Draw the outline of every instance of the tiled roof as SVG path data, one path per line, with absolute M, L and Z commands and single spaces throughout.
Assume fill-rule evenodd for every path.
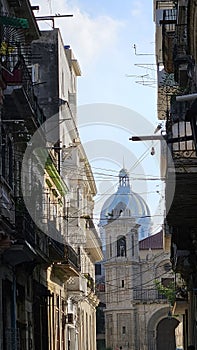
M 147 250 L 151 248 L 152 249 L 163 249 L 163 232 L 161 231 L 156 234 L 148 237 L 140 241 L 139 242 L 139 249 L 142 250 Z

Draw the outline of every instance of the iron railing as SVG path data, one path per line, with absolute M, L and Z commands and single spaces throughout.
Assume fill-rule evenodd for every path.
M 80 259 L 79 254 L 75 252 L 75 251 L 70 245 L 66 244 L 65 247 L 65 256 L 67 263 L 69 263 L 73 265 L 78 269 L 79 269 L 80 265 Z
M 36 119 L 40 125 L 46 120 L 43 112 L 38 103 L 37 98 L 34 93 L 34 86 L 32 81 L 31 68 L 31 64 L 29 69 L 27 63 L 27 59 L 26 59 L 22 49 L 20 46 L 13 45 L 9 42 L 9 47 L 5 53 L 6 54 L 1 54 L 1 49 L 0 52 L 1 63 L 2 73 L 2 77 L 6 85 L 15 86 L 22 86 L 23 90 L 27 97 L 29 103 L 35 115 Z
M 160 294 L 158 290 L 156 289 L 134 289 L 133 292 L 133 298 L 134 300 L 145 301 L 151 301 L 157 300 L 155 301 L 162 300 L 167 300 L 165 296 Z

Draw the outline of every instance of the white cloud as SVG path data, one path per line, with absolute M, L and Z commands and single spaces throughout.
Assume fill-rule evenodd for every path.
M 114 19 L 109 16 L 98 16 L 92 19 L 89 14 L 81 11 L 79 7 L 75 6 L 71 6 L 64 0 L 60 0 L 53 2 L 52 9 L 54 14 L 58 13 L 63 14 L 73 14 L 73 18 L 67 18 L 55 19 L 55 25 L 61 29 L 61 33 L 65 45 L 70 45 L 74 52 L 83 70 L 87 71 L 87 67 L 94 62 L 100 57 L 108 52 L 109 49 L 115 47 L 119 31 L 123 25 L 123 23 Z M 51 8 L 49 0 L 46 4 L 46 0 L 39 1 L 40 9 L 38 13 L 34 12 L 36 16 L 48 15 Z M 50 22 L 45 25 L 45 29 L 49 29 Z M 31 0 L 31 5 L 37 4 L 35 0 Z M 42 27 L 43 29 L 43 22 Z

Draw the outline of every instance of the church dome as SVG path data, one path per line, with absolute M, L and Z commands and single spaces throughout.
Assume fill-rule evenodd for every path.
M 151 223 L 150 212 L 148 206 L 142 197 L 138 194 L 132 191 L 129 181 L 129 174 L 127 170 L 123 168 L 119 173 L 119 185 L 117 191 L 107 199 L 102 207 L 100 218 L 100 226 L 104 226 L 108 223 L 108 219 L 111 218 L 115 219 L 119 217 L 124 216 L 124 218 L 133 218 L 137 221 L 135 222 L 140 225 L 139 232 L 139 239 L 143 239 L 149 235 Z

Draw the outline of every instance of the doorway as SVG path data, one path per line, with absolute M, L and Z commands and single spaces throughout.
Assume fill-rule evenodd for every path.
M 165 349 L 172 350 L 176 350 L 176 349 L 175 328 L 179 325 L 179 321 L 176 319 L 172 317 L 173 318 L 165 318 L 160 321 L 157 326 L 157 330 L 156 347 L 157 350 L 167 350 Z

